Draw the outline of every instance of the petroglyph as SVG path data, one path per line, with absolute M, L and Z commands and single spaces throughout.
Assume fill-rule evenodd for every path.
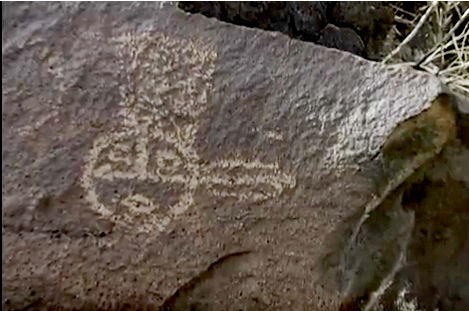
M 87 199 L 95 210 L 116 222 L 139 231 L 161 231 L 170 223 L 171 219 L 183 213 L 194 204 L 195 191 L 202 187 L 213 196 L 247 202 L 259 202 L 278 196 L 286 188 L 295 187 L 295 177 L 281 171 L 278 163 L 265 163 L 240 156 L 232 156 L 211 161 L 200 158 L 194 145 L 199 125 L 198 117 L 206 108 L 207 96 L 212 86 L 212 75 L 215 69 L 216 53 L 199 48 L 195 42 L 174 40 L 160 34 L 144 33 L 139 35 L 125 34 L 115 40 L 122 72 L 126 83 L 120 89 L 122 99 L 118 116 L 122 124 L 120 130 L 96 138 L 88 155 L 82 178 L 82 186 L 87 192 Z

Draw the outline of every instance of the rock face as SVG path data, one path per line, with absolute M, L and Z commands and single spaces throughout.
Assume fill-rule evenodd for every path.
M 321 37 L 319 38 L 318 43 L 325 46 L 333 48 L 341 49 L 352 53 L 358 55 L 362 55 L 364 49 L 364 45 L 361 39 L 352 29 L 348 28 L 343 28 L 337 27 L 329 23 L 322 31 Z
M 284 35 L 230 25 L 153 3 L 86 3 L 20 4 L 3 4 L 2 81 L 3 121 L 2 125 L 3 266 L 3 309 L 112 309 L 229 310 L 296 309 L 323 310 L 355 305 L 359 299 L 372 306 L 382 283 L 399 272 L 416 223 L 425 223 L 426 212 L 410 217 L 407 209 L 386 208 L 401 184 L 381 192 L 376 180 L 404 180 L 420 167 L 400 168 L 391 174 L 382 168 L 380 150 L 397 125 L 431 107 L 431 100 L 444 91 L 438 80 L 428 75 L 405 68 L 391 69 L 343 52 L 290 39 Z M 357 220 L 378 196 L 375 206 L 366 210 L 372 222 L 358 221 L 364 229 L 354 236 L 365 243 L 359 246 L 375 256 L 381 244 L 393 250 L 385 265 L 357 263 L 362 253 L 342 244 L 338 236 L 353 236 Z M 370 267 L 361 280 L 347 274 L 347 278 L 338 276 L 342 267 Z M 460 177 L 453 182 L 459 185 L 457 206 L 463 214 L 465 184 Z M 386 242 L 370 235 L 380 231 L 380 216 L 385 218 Z M 468 240 L 462 238 L 453 244 L 457 261 Z M 467 159 L 458 151 L 447 155 L 465 163 Z M 431 150 L 437 155 L 453 134 Z M 401 287 L 396 287 L 386 298 L 394 301 Z M 415 202 L 413 191 L 407 191 L 406 202 Z M 435 172 L 428 182 L 438 184 Z M 451 218 L 463 231 L 463 222 Z M 407 286 L 403 275 L 397 283 Z M 427 124 L 434 135 L 437 127 Z M 402 191 L 416 184 L 412 180 Z M 326 283 L 324 276 L 336 276 Z M 392 217 L 381 216 L 388 210 Z M 454 142 L 453 148 L 465 148 Z M 432 279 L 421 282 L 425 287 Z
M 330 2 L 324 1 L 312 2 L 290 1 L 227 2 L 219 1 L 204 2 L 180 1 L 178 6 L 189 13 L 200 13 L 208 17 L 213 17 L 230 23 L 268 30 L 278 31 L 295 38 L 350 52 L 374 60 L 381 60 L 390 50 L 383 43 L 393 23 L 394 14 L 388 2 Z

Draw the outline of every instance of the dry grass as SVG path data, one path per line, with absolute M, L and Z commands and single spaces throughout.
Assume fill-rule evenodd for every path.
M 382 62 L 406 63 L 436 75 L 454 92 L 469 98 L 469 9 L 466 4 L 459 2 L 429 2 L 414 13 L 395 7 L 395 18 L 397 22 L 408 25 L 412 30 Z M 414 37 L 419 35 L 424 37 L 425 43 L 416 48 L 412 48 L 411 57 L 404 55 L 403 51 Z

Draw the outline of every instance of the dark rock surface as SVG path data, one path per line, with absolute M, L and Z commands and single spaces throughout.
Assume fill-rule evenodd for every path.
M 327 47 L 340 49 L 346 51 L 350 52 L 357 55 L 362 55 L 364 50 L 364 45 L 361 39 L 352 29 L 348 28 L 343 28 L 337 27 L 332 24 L 329 24 L 321 31 L 321 35 L 317 43 Z
M 325 286 L 342 290 L 345 310 L 353 310 L 358 306 L 365 310 L 465 310 L 469 307 L 467 262 L 469 251 L 468 229 L 469 219 L 469 180 L 466 173 L 469 168 L 468 138 L 460 133 L 469 132 L 467 121 L 463 121 L 468 115 L 460 112 L 468 105 L 461 105 L 454 110 L 449 108 L 452 100 L 445 96 L 440 96 L 429 109 L 397 126 L 382 148 L 385 170 L 395 177 L 400 168 L 412 168 L 390 192 L 369 209 L 368 217 L 363 217 L 360 212 L 338 226 L 331 242 L 327 243 L 331 249 L 320 262 Z M 452 111 L 459 111 L 459 117 L 455 116 Z M 350 235 L 354 236 L 354 243 L 349 239 Z M 387 276 L 381 278 L 383 271 Z
M 330 2 L 326 1 L 310 2 L 305 1 L 277 2 L 262 1 L 258 2 L 203 2 L 180 1 L 179 7 L 190 13 L 198 13 L 224 21 L 245 26 L 281 32 L 295 38 L 343 50 L 372 59 L 377 60 L 383 57 L 383 41 L 393 22 L 393 13 L 387 3 L 383 2 Z
M 231 1 L 223 2 L 204 2 L 184 1 L 178 3 L 179 8 L 191 13 L 200 13 L 208 17 L 213 17 L 226 22 L 268 30 L 275 30 L 291 34 L 292 30 L 289 24 L 289 12 L 287 3 L 281 1 L 275 2 L 246 2 L 248 1 L 236 2 Z
M 338 51 L 291 39 L 281 34 L 235 26 L 153 3 L 3 3 L 2 80 L 2 117 L 3 309 L 162 309 L 187 310 L 338 309 L 341 304 L 351 306 L 376 290 L 376 284 L 382 284 L 406 249 L 417 250 L 422 244 L 407 238 L 429 219 L 443 219 L 444 210 L 413 212 L 412 222 L 407 207 L 392 209 L 386 217 L 386 203 L 399 196 L 400 184 L 381 192 L 376 180 L 405 180 L 420 169 L 420 162 L 404 161 L 405 166 L 383 174 L 379 152 L 396 125 L 430 107 L 432 99 L 445 90 L 436 78 L 407 68 L 390 68 Z M 394 249 L 384 267 L 361 261 L 354 248 L 347 249 L 337 237 L 350 236 L 369 202 L 378 202 L 357 236 L 366 250 L 373 254 L 377 245 Z M 444 145 L 453 140 L 454 148 L 440 156 L 459 167 L 467 162 L 464 152 L 457 139 L 449 134 L 421 152 L 425 157 L 439 155 Z M 454 190 L 456 212 L 465 216 L 467 177 L 451 173 L 454 183 L 444 184 Z M 430 176 L 407 183 L 406 206 L 415 203 L 414 184 L 438 188 L 442 176 L 436 167 Z M 452 245 L 450 257 L 440 259 L 441 264 L 461 266 L 468 239 L 459 234 Z M 336 273 L 349 265 L 368 268 L 361 279 L 337 277 L 336 282 L 325 282 L 323 276 Z M 447 282 L 447 290 L 464 306 L 464 273 L 459 273 L 463 287 Z M 427 275 L 429 259 L 415 256 L 418 269 L 411 269 L 417 278 Z M 433 289 L 432 283 L 446 277 L 436 270 L 432 277 L 417 284 L 414 290 Z M 403 273 L 387 298 L 392 305 L 409 275 Z M 462 232 L 467 219 L 447 217 L 453 232 Z M 435 137 L 439 137 L 439 123 L 426 123 Z M 385 224 L 387 235 L 369 238 Z M 323 264 L 325 254 L 340 264 Z M 451 112 L 446 119 L 453 128 Z M 353 283 L 352 291 L 341 287 Z M 413 292 L 411 298 L 425 293 Z
M 286 10 L 287 10 L 292 34 L 308 41 L 317 41 L 321 30 L 328 24 L 327 13 L 330 4 L 325 2 L 293 2 L 286 2 Z
M 365 43 L 365 56 L 370 59 L 377 60 L 381 59 L 385 55 L 380 55 L 381 47 L 389 29 L 392 25 L 394 16 L 392 10 L 387 6 L 385 2 L 364 2 L 360 1 L 354 2 L 338 1 L 332 5 L 330 18 L 331 22 L 340 27 L 346 27 L 354 29 Z

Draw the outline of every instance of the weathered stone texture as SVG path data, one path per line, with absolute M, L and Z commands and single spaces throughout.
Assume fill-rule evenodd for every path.
M 186 285 L 181 300 L 166 302 L 184 308 L 193 303 L 203 309 L 235 310 L 241 308 L 315 309 L 331 308 L 339 302 L 332 293 L 322 290 L 316 269 L 325 240 L 345 218 L 361 210 L 372 197 L 376 171 L 374 158 L 397 123 L 422 112 L 443 89 L 438 81 L 429 75 L 404 68 L 391 69 L 343 52 L 293 40 L 284 35 L 230 25 L 153 3 L 85 3 L 3 4 L 2 79 L 3 93 L 2 153 L 3 247 L 4 308 L 112 309 L 158 307 L 179 288 L 218 259 L 223 258 L 200 276 L 200 285 Z

